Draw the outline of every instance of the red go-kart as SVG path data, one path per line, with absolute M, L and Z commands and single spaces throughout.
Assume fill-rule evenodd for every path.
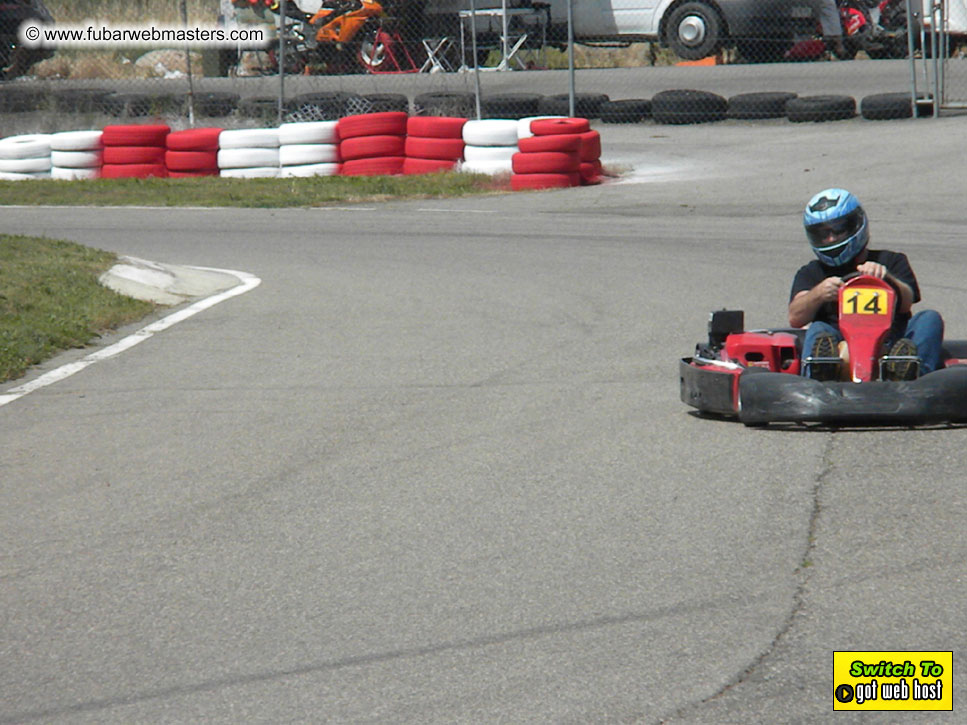
M 838 358 L 813 358 L 802 354 L 805 329 L 787 328 L 744 331 L 744 312 L 724 310 L 711 313 L 708 343 L 698 344 L 694 357 L 684 358 L 679 363 L 681 400 L 705 413 L 736 418 L 747 425 L 763 425 L 771 422 L 849 425 L 909 425 L 967 421 L 967 341 L 944 341 L 941 368 L 911 380 L 897 381 L 882 380 L 881 372 L 886 364 L 906 363 L 918 369 L 919 361 L 916 357 L 891 357 L 885 354 L 885 342 L 892 323 L 898 294 L 888 282 L 871 276 L 854 274 L 845 278 L 838 297 L 839 326 L 844 339 Z M 824 382 L 800 374 L 815 365 L 835 366 L 839 379 Z

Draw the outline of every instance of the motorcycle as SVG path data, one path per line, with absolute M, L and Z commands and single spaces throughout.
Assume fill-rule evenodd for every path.
M 785 59 L 794 61 L 815 60 L 824 57 L 827 51 L 833 52 L 840 60 L 853 60 L 861 49 L 872 59 L 906 57 L 908 53 L 906 0 L 837 0 L 843 33 L 843 52 L 828 48 L 819 31 L 816 37 L 798 42 L 785 54 Z
M 0 2 L 0 80 L 9 80 L 23 75 L 36 63 L 53 55 L 53 50 L 46 48 L 27 48 L 22 45 L 18 33 L 22 24 L 29 21 L 46 24 L 53 24 L 54 18 L 41 0 L 22 0 L 18 2 Z
M 863 50 L 871 59 L 890 58 L 902 58 L 908 55 L 906 0 L 842 0 L 839 5 L 844 38 L 843 43 L 846 49 L 844 60 L 854 58 L 858 50 Z
M 372 64 L 373 48 L 372 38 L 376 37 L 384 7 L 376 0 L 324 0 L 316 10 L 307 12 L 294 0 L 286 3 L 283 31 L 286 42 L 286 72 L 298 74 L 319 70 L 328 73 L 349 73 L 369 70 Z M 233 5 L 240 8 L 250 8 L 263 18 L 266 10 L 278 15 L 281 11 L 280 0 L 233 0 Z M 278 70 L 277 50 L 268 51 L 273 72 Z

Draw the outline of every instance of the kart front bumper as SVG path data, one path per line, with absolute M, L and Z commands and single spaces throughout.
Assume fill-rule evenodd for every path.
M 912 425 L 967 421 L 967 366 L 959 365 L 936 371 L 913 381 L 853 383 L 841 382 L 822 382 L 795 375 L 748 369 L 739 376 L 737 412 L 740 421 L 751 426 L 773 422 L 811 422 L 850 425 Z

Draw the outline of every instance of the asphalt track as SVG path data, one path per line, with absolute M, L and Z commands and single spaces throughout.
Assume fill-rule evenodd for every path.
M 872 218 L 874 244 L 910 254 L 928 304 L 943 311 L 951 337 L 967 337 L 963 185 L 964 120 L 933 121 L 717 124 L 713 127 L 603 127 L 605 161 L 627 169 L 623 182 L 556 192 L 306 210 L 3 209 L 0 231 L 46 234 L 159 261 L 243 270 L 262 278 L 260 287 L 206 310 L 116 357 L 0 408 L 0 723 L 261 722 L 652 722 L 691 723 L 962 722 L 967 610 L 965 429 L 831 430 L 797 427 L 758 429 L 694 416 L 679 402 L 676 362 L 702 338 L 710 309 L 743 308 L 752 327 L 782 323 L 792 273 L 808 255 L 798 215 L 810 194 L 834 183 L 856 191 Z M 834 714 L 832 664 L 835 650 L 954 651 L 954 713 Z

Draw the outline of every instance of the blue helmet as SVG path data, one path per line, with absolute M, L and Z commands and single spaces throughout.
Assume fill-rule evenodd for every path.
M 869 233 L 867 217 L 857 198 L 845 189 L 831 188 L 817 193 L 807 204 L 802 218 L 806 233 L 814 253 L 823 264 L 832 267 L 839 267 L 853 259 L 868 245 Z

